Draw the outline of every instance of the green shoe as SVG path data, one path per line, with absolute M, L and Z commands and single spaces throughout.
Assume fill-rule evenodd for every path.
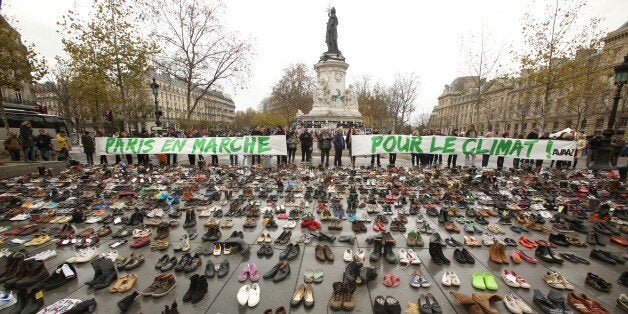
M 472 233 L 473 233 L 474 229 L 473 224 L 469 223 L 465 223 L 463 228 L 465 232 Z
M 495 280 L 494 276 L 490 273 L 488 272 L 484 272 L 486 273 L 482 273 L 486 289 L 495 291 L 498 290 L 498 286 L 496 281 Z
M 477 289 L 484 290 L 486 289 L 484 278 L 484 273 L 474 273 L 472 276 L 472 286 Z

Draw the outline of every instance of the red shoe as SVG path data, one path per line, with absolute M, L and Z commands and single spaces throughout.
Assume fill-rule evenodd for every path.
M 522 250 L 518 250 L 517 253 L 521 259 L 529 263 L 533 264 L 537 264 L 538 262 L 538 260 L 537 259 L 526 254 Z
M 314 220 L 310 220 L 312 221 L 309 224 L 308 229 L 314 231 L 318 229 L 320 229 L 321 225 L 320 223 Z
M 151 243 L 150 237 L 140 237 L 142 238 L 138 238 L 132 242 L 129 246 L 133 248 L 139 248 L 147 245 Z
M 623 246 L 628 246 L 628 240 L 623 238 L 620 236 L 615 235 L 610 237 L 610 241 Z
M 546 247 L 556 248 L 556 245 L 554 243 L 543 240 L 536 240 L 535 243 L 542 246 L 548 246 Z
M 306 219 L 301 222 L 301 227 L 304 228 L 309 228 L 310 225 L 313 220 L 311 219 Z
M 520 244 L 527 248 L 536 248 L 538 245 L 530 240 L 522 236 L 519 239 Z

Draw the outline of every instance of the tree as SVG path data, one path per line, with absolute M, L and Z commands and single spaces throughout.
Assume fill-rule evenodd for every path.
M 355 86 L 356 96 L 358 100 L 359 110 L 362 114 L 364 125 L 379 129 L 389 128 L 390 124 L 393 119 L 391 114 L 388 109 L 387 102 L 386 88 L 382 84 L 378 83 L 372 84 L 370 76 L 364 75 L 352 84 Z
M 298 110 L 306 113 L 312 110 L 314 85 L 314 77 L 312 73 L 305 64 L 299 63 L 290 66 L 285 69 L 282 78 L 274 85 L 271 95 L 262 102 L 262 111 L 265 112 L 271 111 L 280 116 L 286 121 L 294 119 Z
M 539 101 L 535 103 L 533 96 L 533 92 L 529 90 L 524 90 L 518 89 L 515 93 L 510 94 L 512 106 L 510 109 L 512 110 L 513 116 L 518 123 L 520 130 L 519 132 L 523 133 L 526 129 L 524 126 L 529 118 L 535 106 L 538 106 Z M 513 128 L 513 135 L 516 136 L 518 131 L 516 128 Z M 517 88 L 521 87 L 522 83 L 517 84 Z
M 104 124 L 103 118 L 105 111 L 112 110 L 114 114 L 114 119 L 122 117 L 115 111 L 113 111 L 111 104 L 116 103 L 119 96 L 118 92 L 114 85 L 110 83 L 106 75 L 102 72 L 92 70 L 85 68 L 79 68 L 75 76 L 69 83 L 70 98 L 72 99 L 70 107 L 73 111 L 72 115 L 76 128 L 80 130 L 88 119 L 98 127 Z
M 83 20 L 82 15 L 75 11 L 71 10 L 63 18 L 59 24 L 62 28 L 64 37 L 62 41 L 65 50 L 71 58 L 70 65 L 76 72 L 82 73 L 77 78 L 88 78 L 92 81 L 76 82 L 80 85 L 94 83 L 110 84 L 115 87 L 118 97 L 111 103 L 96 102 L 101 106 L 107 105 L 116 115 L 122 118 L 123 124 L 126 128 L 127 117 L 138 117 L 145 118 L 148 111 L 144 106 L 150 106 L 148 100 L 137 101 L 136 97 L 146 97 L 146 93 L 138 91 L 147 89 L 146 76 L 148 72 L 148 59 L 157 51 L 155 45 L 142 37 L 137 31 L 146 21 L 144 15 L 138 14 L 139 6 L 134 0 L 92 0 L 92 7 L 87 19 Z M 102 82 L 96 76 L 101 76 L 106 80 Z M 130 100 L 134 100 L 134 104 L 130 104 Z M 98 88 L 91 86 L 85 88 Z
M 428 126 L 429 120 L 431 114 L 429 113 L 424 112 L 416 115 L 414 120 L 413 121 L 412 126 L 420 129 L 425 128 Z
M 520 56 L 522 69 L 532 85 L 538 87 L 534 90 L 541 96 L 541 102 L 535 107 L 536 112 L 542 121 L 543 129 L 547 126 L 555 91 L 564 87 L 570 74 L 569 68 L 561 65 L 564 61 L 573 57 L 578 49 L 584 46 L 593 38 L 600 38 L 598 27 L 600 20 L 595 18 L 581 24 L 579 20 L 579 13 L 586 4 L 586 0 L 570 1 L 555 0 L 547 3 L 544 16 L 537 17 L 530 12 L 524 14 L 522 32 L 526 48 Z
M 612 63 L 612 58 L 609 52 L 599 50 L 600 44 L 599 40 L 589 49 L 582 49 L 576 55 L 574 59 L 567 61 L 564 65 L 568 67 L 572 74 L 567 79 L 568 89 L 565 96 L 568 104 L 565 108 L 576 116 L 576 123 L 574 127 L 579 132 L 583 121 L 586 120 L 587 116 L 597 111 L 604 97 L 610 92 L 607 77 L 608 65 Z
M 466 71 L 471 77 L 472 87 L 471 87 L 474 99 L 474 112 L 471 116 L 471 122 L 476 124 L 479 120 L 480 114 L 480 109 L 485 99 L 485 95 L 488 90 L 486 83 L 497 76 L 501 67 L 499 62 L 503 48 L 499 47 L 493 46 L 490 32 L 485 30 L 484 24 L 482 24 L 479 35 L 471 33 L 461 38 L 460 46 L 462 50 L 462 54 Z
M 155 0 L 150 7 L 156 22 L 161 25 L 153 32 L 161 47 L 161 51 L 156 60 L 157 65 L 165 72 L 183 83 L 185 87 L 186 119 L 190 123 L 193 113 L 202 99 L 208 95 L 212 88 L 217 88 L 218 84 L 229 82 L 235 85 L 242 83 L 248 79 L 250 66 L 249 61 L 252 55 L 252 45 L 250 40 L 240 38 L 237 34 L 228 31 L 220 18 L 223 13 L 223 6 L 221 2 L 217 1 L 183 0 Z
M 418 95 L 418 89 L 420 84 L 417 76 L 412 73 L 406 74 L 401 74 L 397 73 L 395 77 L 393 84 L 388 90 L 387 95 L 387 102 L 389 110 L 393 115 L 393 121 L 392 128 L 396 130 L 405 126 L 408 122 L 412 113 L 415 111 L 415 102 Z
M 7 87 L 15 89 L 21 89 L 24 84 L 30 84 L 44 76 L 47 70 L 45 59 L 39 57 L 35 51 L 34 45 L 24 45 L 21 41 L 20 37 L 17 31 L 11 27 L 4 17 L 0 16 L 0 56 L 0 87 Z M 4 110 L 3 100 L 0 95 L 0 115 L 8 136 L 10 131 L 8 122 Z
M 75 103 L 70 87 L 72 82 L 76 75 L 68 65 L 68 61 L 56 56 L 56 66 L 50 71 L 46 77 L 47 81 L 43 84 L 43 88 L 42 92 L 51 93 L 54 97 L 58 104 L 57 110 L 62 117 L 66 118 L 69 123 L 72 130 L 74 130 L 77 126 L 78 117 L 76 116 L 78 107 L 73 106 Z

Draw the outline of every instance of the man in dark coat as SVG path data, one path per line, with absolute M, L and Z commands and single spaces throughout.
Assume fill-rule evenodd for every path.
M 85 131 L 81 138 L 81 141 L 83 145 L 84 152 L 86 155 L 87 163 L 88 165 L 92 165 L 94 164 L 93 159 L 93 155 L 95 151 L 95 145 L 94 138 L 90 136 L 89 131 Z

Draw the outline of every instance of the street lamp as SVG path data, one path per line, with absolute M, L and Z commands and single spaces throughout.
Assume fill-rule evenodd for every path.
M 614 128 L 619 101 L 621 98 L 621 92 L 624 85 L 628 83 L 628 54 L 624 58 L 624 62 L 614 68 L 615 76 L 615 85 L 617 85 L 616 93 L 613 99 L 614 100 L 613 105 L 608 122 L 606 131 L 605 129 L 602 134 L 601 144 L 595 156 L 595 161 L 593 168 L 597 170 L 612 169 L 611 162 L 611 154 L 613 149 L 611 145 L 612 136 L 615 134 Z
M 154 96 L 155 112 L 156 121 L 155 123 L 157 127 L 161 127 L 160 117 L 162 113 L 159 109 L 157 95 L 158 97 L 158 91 L 160 86 L 156 81 L 155 77 L 153 77 L 152 82 L 150 85 L 150 87 Z

